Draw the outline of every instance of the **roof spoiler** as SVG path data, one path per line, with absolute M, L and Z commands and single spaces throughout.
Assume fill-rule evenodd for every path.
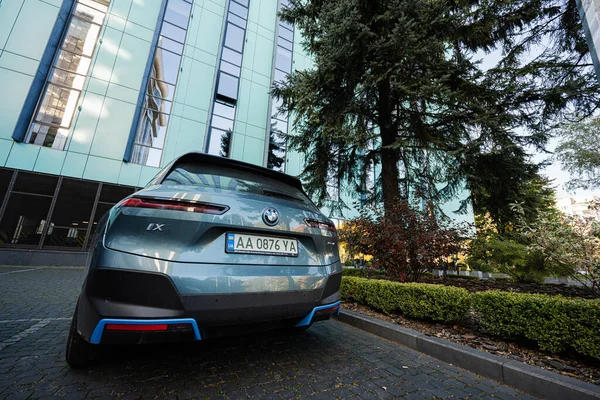
M 211 155 L 205 153 L 195 152 L 190 152 L 179 157 L 166 166 L 151 182 L 153 184 L 159 184 L 174 168 L 183 163 L 205 163 L 220 166 L 232 167 L 241 171 L 245 171 L 257 173 L 263 175 L 294 187 L 303 191 L 301 181 L 297 178 L 289 175 L 252 164 L 223 157 Z

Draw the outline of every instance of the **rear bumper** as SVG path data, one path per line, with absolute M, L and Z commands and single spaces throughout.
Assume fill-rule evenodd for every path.
M 195 319 L 190 318 L 174 319 L 115 319 L 105 318 L 100 320 L 94 329 L 90 338 L 90 343 L 96 344 L 105 343 L 141 343 L 202 340 L 202 335 Z M 341 304 L 341 300 L 334 303 L 316 307 L 305 317 L 294 326 L 296 327 L 309 326 L 315 322 L 339 315 Z
M 323 316 L 318 312 L 336 305 L 340 299 L 341 271 L 320 277 L 322 284 L 303 290 L 290 290 L 226 293 L 181 294 L 172 278 L 164 273 L 101 267 L 90 269 L 79 300 L 78 315 L 78 332 L 91 343 L 138 343 L 189 340 L 232 334 L 248 331 L 258 331 L 281 327 L 293 327 L 299 324 L 306 325 L 339 312 L 339 308 Z M 106 324 L 158 324 L 170 325 L 166 332 L 124 332 L 112 331 L 105 334 Z M 171 325 L 188 324 L 186 329 L 171 330 Z M 230 266 L 232 270 L 238 267 Z

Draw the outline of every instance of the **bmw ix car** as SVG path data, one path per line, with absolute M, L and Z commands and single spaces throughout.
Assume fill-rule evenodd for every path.
M 144 188 L 119 202 L 99 222 L 93 237 L 86 268 L 86 275 L 71 324 L 66 351 L 66 361 L 73 366 L 82 366 L 96 359 L 105 345 L 206 340 L 211 337 L 277 328 L 305 329 L 315 322 L 339 314 L 341 269 L 335 225 L 319 211 L 306 194 L 297 178 L 250 164 L 200 153 L 190 153 L 180 157 L 166 167 Z

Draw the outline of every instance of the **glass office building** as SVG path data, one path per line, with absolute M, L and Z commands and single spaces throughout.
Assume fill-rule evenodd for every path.
M 596 73 L 597 78 L 600 82 L 600 61 L 599 57 L 600 49 L 600 0 L 577 0 L 578 11 L 582 20 L 582 23 L 593 63 Z
M 311 67 L 311 61 L 302 51 L 300 34 L 294 26 L 278 20 L 277 12 L 288 0 L 0 0 L 0 83 L 5 93 L 0 99 L 0 263 L 61 264 L 83 264 L 89 241 L 99 219 L 114 203 L 143 186 L 165 165 L 178 156 L 190 151 L 200 151 L 232 158 L 297 175 L 302 171 L 302 156 L 287 149 L 284 133 L 289 133 L 288 116 L 279 112 L 277 101 L 268 94 L 273 81 L 282 80 L 291 71 Z

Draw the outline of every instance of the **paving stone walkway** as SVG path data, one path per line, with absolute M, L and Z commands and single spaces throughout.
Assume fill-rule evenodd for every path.
M 83 268 L 0 267 L 0 399 L 55 398 L 117 398 L 121 399 L 162 398 L 184 399 L 211 398 L 243 399 L 256 398 L 382 399 L 393 398 L 422 399 L 445 398 L 534 398 L 526 394 L 336 321 L 318 322 L 308 331 L 292 334 L 281 332 L 213 340 L 183 345 L 136 346 L 119 350 L 108 362 L 81 370 L 71 370 L 64 361 L 64 351 L 69 323 L 83 276 Z

